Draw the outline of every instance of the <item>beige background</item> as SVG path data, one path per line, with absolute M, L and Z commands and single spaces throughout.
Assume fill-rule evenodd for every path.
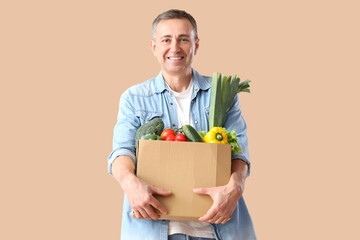
M 1 152 L 0 239 L 119 239 L 120 233 L 122 194 L 120 187 L 107 172 L 107 157 L 112 149 L 112 132 L 116 119 L 119 97 L 126 88 L 156 75 L 160 69 L 150 50 L 151 23 L 158 13 L 171 8 L 185 9 L 195 16 L 199 26 L 200 48 L 193 66 L 202 74 L 211 75 L 215 70 L 227 74 L 237 73 L 242 80 L 252 79 L 251 94 L 240 94 L 244 116 L 247 122 L 253 172 L 247 181 L 244 195 L 255 225 L 259 239 L 360 239 L 358 228 L 360 211 L 359 182 L 360 157 L 359 150 L 359 49 L 359 1 L 230 1 L 222 0 L 220 4 L 207 1 L 134 1 L 126 4 L 119 1 L 1 1 L 0 6 Z

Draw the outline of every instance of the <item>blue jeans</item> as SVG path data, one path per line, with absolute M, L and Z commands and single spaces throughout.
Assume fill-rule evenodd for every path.
M 194 237 L 183 234 L 173 234 L 168 236 L 168 240 L 215 240 L 215 238 L 208 238 Z

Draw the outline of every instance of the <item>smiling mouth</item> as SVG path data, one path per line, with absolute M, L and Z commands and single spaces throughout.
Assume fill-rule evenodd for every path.
M 185 57 L 168 57 L 169 60 L 180 60 L 184 58 Z

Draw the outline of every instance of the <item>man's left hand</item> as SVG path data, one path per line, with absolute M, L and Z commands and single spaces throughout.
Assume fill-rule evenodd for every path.
M 229 181 L 227 185 L 217 187 L 205 188 L 197 188 L 192 191 L 198 194 L 209 195 L 213 200 L 213 204 L 205 215 L 199 218 L 199 222 L 200 221 L 208 222 L 217 224 L 221 223 L 224 224 L 230 220 L 231 216 L 235 209 L 238 201 L 242 195 L 244 188 L 245 181 L 247 172 L 247 164 L 240 160 L 233 160 L 232 165 L 232 174 Z

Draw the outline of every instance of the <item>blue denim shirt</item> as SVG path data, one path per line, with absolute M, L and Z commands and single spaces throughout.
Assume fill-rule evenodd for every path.
M 136 167 L 135 144 L 135 137 L 136 131 L 140 126 L 157 117 L 162 119 L 166 128 L 178 128 L 178 121 L 175 100 L 167 89 L 161 71 L 158 76 L 142 83 L 132 86 L 123 93 L 120 99 L 118 119 L 114 129 L 113 144 L 113 150 L 108 158 L 108 170 L 111 175 L 111 169 L 113 161 L 120 155 L 125 155 L 131 157 Z M 167 240 L 168 220 L 154 220 L 138 219 L 132 218 L 131 208 L 125 193 L 122 220 L 121 240 Z M 252 221 L 242 196 L 230 220 L 225 224 L 211 224 L 211 227 L 217 240 L 227 240 L 240 239 L 249 240 L 256 239 L 255 232 Z M 209 129 L 209 109 L 211 89 L 211 77 L 202 76 L 196 70 L 192 69 L 193 74 L 194 90 L 190 108 L 192 120 L 192 125 L 197 130 L 202 130 L 207 132 Z M 249 167 L 248 176 L 250 172 L 250 161 L 248 151 L 248 142 L 246 134 L 247 126 L 241 114 L 240 104 L 237 94 L 233 103 L 227 114 L 224 126 L 228 131 L 236 130 L 238 142 L 242 150 L 239 154 L 232 155 L 232 159 L 241 159 L 247 163 Z

